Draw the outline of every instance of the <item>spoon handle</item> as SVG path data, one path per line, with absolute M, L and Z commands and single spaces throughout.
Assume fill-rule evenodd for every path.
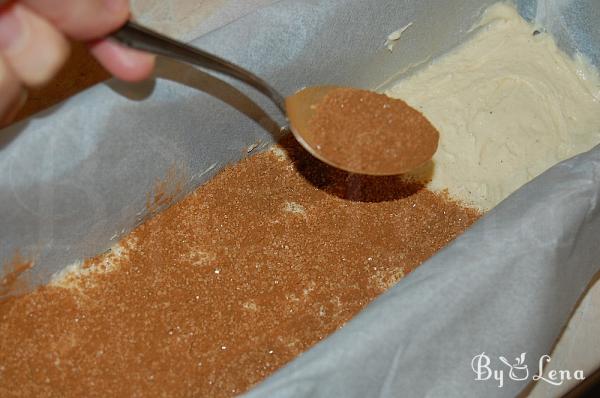
M 203 68 L 221 73 L 241 81 L 253 87 L 270 99 L 285 116 L 285 98 L 263 80 L 247 70 L 212 54 L 170 38 L 129 20 L 124 26 L 109 36 L 128 47 L 175 59 Z

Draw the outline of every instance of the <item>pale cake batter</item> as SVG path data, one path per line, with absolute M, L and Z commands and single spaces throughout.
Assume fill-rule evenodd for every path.
M 453 197 L 485 210 L 493 207 L 521 186 L 558 162 L 590 149 L 600 142 L 600 82 L 597 71 L 580 59 L 573 59 L 558 49 L 551 34 L 536 32 L 535 28 L 520 17 L 513 7 L 498 3 L 487 10 L 481 23 L 474 30 L 474 37 L 463 45 L 416 74 L 399 82 L 385 94 L 403 99 L 424 113 L 440 132 L 439 148 L 433 159 L 433 163 L 419 170 L 417 174 L 433 178 L 429 188 L 436 190 L 447 189 Z

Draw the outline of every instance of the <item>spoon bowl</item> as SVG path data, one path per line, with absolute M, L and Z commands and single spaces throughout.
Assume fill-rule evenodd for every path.
M 286 111 L 289 119 L 291 131 L 296 139 L 311 155 L 328 164 L 351 173 L 378 176 L 385 176 L 403 174 L 415 169 L 429 161 L 437 149 L 439 134 L 433 125 L 419 112 L 403 101 L 370 91 L 347 87 L 329 86 L 312 86 L 299 91 L 285 100 Z

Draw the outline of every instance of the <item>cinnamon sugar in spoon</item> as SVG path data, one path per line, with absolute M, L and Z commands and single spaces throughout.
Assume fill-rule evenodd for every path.
M 130 21 L 110 37 L 130 47 L 179 60 L 233 77 L 255 88 L 269 98 L 289 120 L 291 131 L 300 144 L 310 153 L 324 162 L 349 172 L 373 175 L 386 175 L 403 174 L 427 162 L 437 150 L 438 132 L 423 115 L 402 101 L 369 91 L 331 86 L 316 86 L 303 89 L 286 99 L 268 84 L 250 72 L 230 62 L 211 54 L 165 36 Z
M 438 131 L 422 114 L 401 100 L 366 90 L 331 86 L 314 86 L 302 90 L 286 99 L 286 107 L 291 127 L 297 140 L 314 156 L 329 164 L 349 172 L 372 175 L 392 175 L 406 173 L 420 166 L 431 159 L 437 148 L 439 137 Z

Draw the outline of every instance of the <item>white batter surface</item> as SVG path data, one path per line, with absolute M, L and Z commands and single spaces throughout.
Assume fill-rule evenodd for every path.
M 497 3 L 486 12 L 472 39 L 460 47 L 409 78 L 399 82 L 385 94 L 403 99 L 424 113 L 440 132 L 440 146 L 431 163 L 414 174 L 431 178 L 430 188 L 434 190 L 448 189 L 452 197 L 485 210 L 490 209 L 524 184 L 558 162 L 590 149 L 600 142 L 600 80 L 596 71 L 581 59 L 573 59 L 558 49 L 551 35 L 546 33 L 533 34 L 535 28 L 520 17 L 513 7 Z

